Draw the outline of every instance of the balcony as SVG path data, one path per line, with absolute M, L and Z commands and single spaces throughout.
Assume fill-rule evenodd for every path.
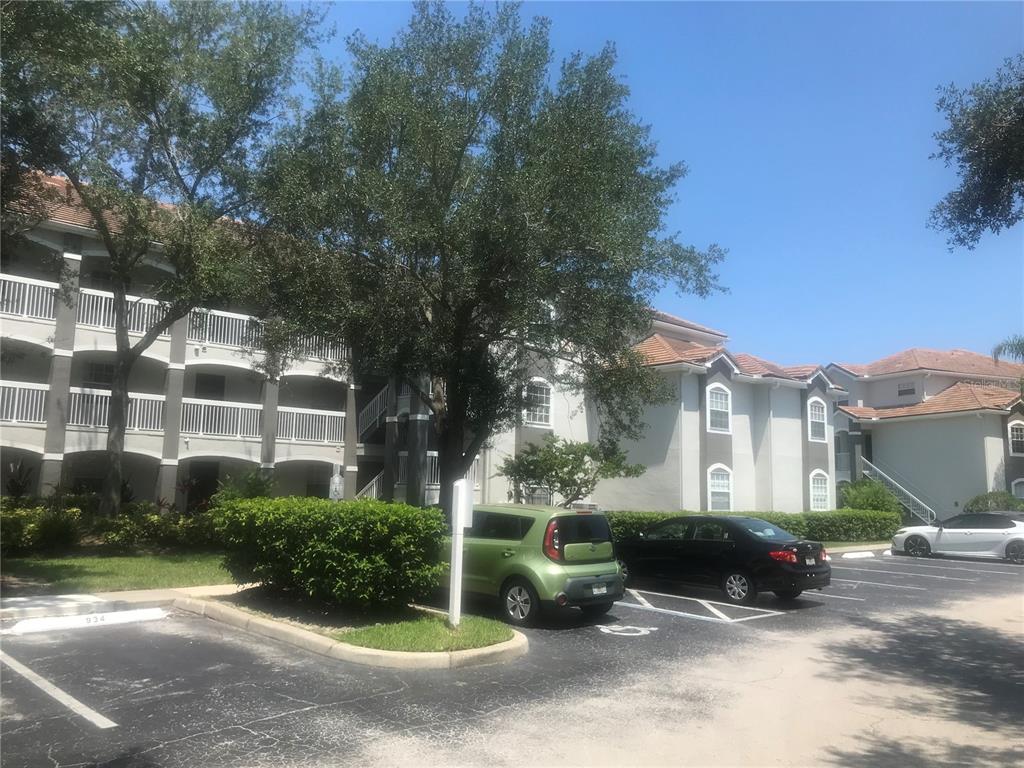
M 45 400 L 49 387 L 45 384 L 24 382 L 0 381 L 0 422 L 12 425 L 45 425 Z

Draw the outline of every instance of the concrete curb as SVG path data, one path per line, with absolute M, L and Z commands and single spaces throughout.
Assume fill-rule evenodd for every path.
M 448 669 L 505 662 L 525 655 L 528 651 L 528 639 L 515 629 L 511 640 L 484 648 L 449 652 L 410 652 L 388 651 L 361 647 L 338 641 L 308 630 L 256 616 L 237 608 L 214 602 L 185 597 L 173 600 L 173 607 L 183 610 L 332 658 L 364 665 L 400 669 Z

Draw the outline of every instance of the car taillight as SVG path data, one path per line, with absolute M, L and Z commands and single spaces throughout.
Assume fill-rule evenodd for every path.
M 797 557 L 795 552 L 788 550 L 778 550 L 769 552 L 769 556 L 773 559 L 783 562 L 796 563 L 797 561 Z
M 551 559 L 557 561 L 562 559 L 562 552 L 561 554 L 557 523 L 557 519 L 551 519 L 546 528 L 543 541 L 543 550 L 545 555 Z

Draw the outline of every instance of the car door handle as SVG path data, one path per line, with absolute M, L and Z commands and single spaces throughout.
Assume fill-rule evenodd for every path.
M 515 554 L 513 550 L 505 550 L 501 553 L 503 557 L 511 557 Z

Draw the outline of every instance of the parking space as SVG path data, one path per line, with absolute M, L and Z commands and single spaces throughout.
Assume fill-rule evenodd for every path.
M 833 561 L 833 584 L 822 591 L 811 591 L 788 603 L 762 594 L 751 607 L 727 604 L 719 592 L 661 583 L 637 584 L 601 620 L 587 621 L 575 611 L 528 630 L 531 653 L 511 664 L 451 671 L 405 672 L 360 667 L 327 659 L 198 617 L 173 611 L 158 619 L 106 626 L 61 624 L 23 635 L 4 634 L 0 670 L 5 764 L 24 766 L 87 763 L 128 766 L 241 765 L 253 766 L 322 764 L 325 755 L 346 755 L 340 763 L 356 762 L 385 733 L 464 736 L 477 720 L 508 708 L 611 688 L 650 670 L 691 668 L 700 660 L 730 659 L 739 647 L 756 657 L 758 648 L 773 647 L 791 631 L 803 637 L 871 619 L 886 619 L 969 597 L 1022 594 L 1024 569 L 1001 562 L 881 557 Z

